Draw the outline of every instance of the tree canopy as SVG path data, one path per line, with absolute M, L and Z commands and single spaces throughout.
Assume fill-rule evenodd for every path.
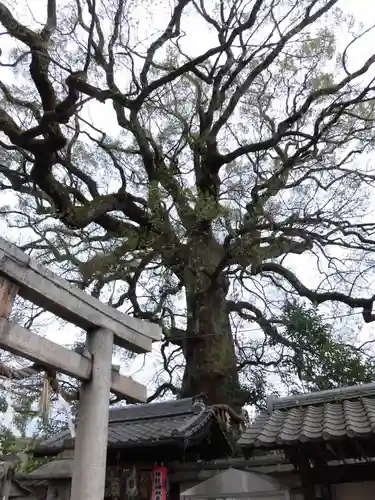
M 284 383 L 289 387 L 290 392 L 302 392 L 331 389 L 337 387 L 349 386 L 358 383 L 370 383 L 374 380 L 375 368 L 373 352 L 368 349 L 370 343 L 366 341 L 360 345 L 355 346 L 355 339 L 346 332 L 335 332 L 334 328 L 318 311 L 316 307 L 308 307 L 304 304 L 293 301 L 284 305 L 280 323 L 283 325 L 284 338 L 290 342 L 290 347 L 279 353 L 279 359 L 273 362 L 276 367 L 280 364 L 279 374 Z
M 314 306 L 334 303 L 344 315 L 353 308 L 368 323 L 374 320 L 372 281 L 374 234 L 371 201 L 375 176 L 371 160 L 374 143 L 375 53 L 365 57 L 358 45 L 372 28 L 362 27 L 342 9 L 340 0 L 180 0 L 155 2 L 78 0 L 45 0 L 28 15 L 20 0 L 9 6 L 0 1 L 0 23 L 2 27 L 0 122 L 0 166 L 1 212 L 9 227 L 28 230 L 21 245 L 77 285 L 126 312 L 163 325 L 164 337 L 161 347 L 164 378 L 154 398 L 168 390 L 183 397 L 205 392 L 209 401 L 240 407 L 245 403 L 256 403 L 264 390 L 264 374 L 274 369 L 284 381 L 290 370 L 305 383 L 319 388 L 335 382 L 334 367 L 348 361 L 345 339 L 336 339 L 331 330 L 317 328 Z M 368 379 L 368 368 L 357 366 L 357 377 Z M 304 353 L 312 345 L 319 346 L 311 358 Z M 340 36 L 341 26 L 347 26 L 350 39 Z M 353 349 L 353 366 L 362 362 Z M 306 328 L 303 332 L 296 327 L 303 318 Z

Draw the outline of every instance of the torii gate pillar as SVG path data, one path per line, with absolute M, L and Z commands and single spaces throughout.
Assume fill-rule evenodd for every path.
M 111 382 L 111 365 L 114 335 L 110 330 L 99 329 L 87 335 L 86 345 L 88 350 L 92 355 L 92 380 L 82 383 L 78 413 L 77 435 L 75 444 L 74 465 L 71 492 L 71 500 L 104 500 L 108 428 L 108 410 Z

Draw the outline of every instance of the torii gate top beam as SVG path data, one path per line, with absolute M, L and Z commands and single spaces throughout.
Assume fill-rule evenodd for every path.
M 161 336 L 161 330 L 159 326 L 124 314 L 92 297 L 90 295 L 57 276 L 45 267 L 39 264 L 16 246 L 0 237 L 0 275 L 19 285 L 18 294 L 24 298 L 87 331 L 102 328 L 113 331 L 115 344 L 138 353 L 149 352 L 152 348 L 152 342 L 160 340 Z

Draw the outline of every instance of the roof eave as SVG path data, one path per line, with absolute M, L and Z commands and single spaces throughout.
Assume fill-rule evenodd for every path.
M 107 448 L 109 450 L 114 450 L 134 448 L 140 449 L 141 448 L 147 448 L 161 446 L 169 446 L 174 445 L 183 447 L 185 444 L 184 436 L 179 435 L 175 437 L 163 440 L 159 440 L 137 443 L 121 443 L 109 444 Z M 66 450 L 65 446 L 52 449 L 50 448 L 39 448 L 34 450 L 33 453 L 34 457 L 39 457 L 56 456 Z

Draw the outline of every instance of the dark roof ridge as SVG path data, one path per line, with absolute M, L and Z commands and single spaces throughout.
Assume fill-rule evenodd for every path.
M 267 409 L 268 413 L 272 413 L 273 411 L 278 409 L 280 410 L 309 405 L 317 405 L 321 403 L 340 401 L 355 398 L 375 396 L 375 382 L 362 384 L 345 387 L 307 393 L 294 396 L 288 396 L 280 398 L 277 398 L 273 395 L 267 397 Z
M 126 417 L 110 418 L 109 423 L 123 423 L 139 421 L 144 421 L 156 419 L 186 415 L 192 413 L 192 418 L 196 418 L 196 417 L 200 411 L 197 411 L 192 408 L 191 412 L 184 411 L 167 413 L 160 415 L 148 415 L 136 417 Z M 207 410 L 205 408 L 204 412 Z
M 109 412 L 109 422 L 111 423 L 149 420 L 168 417 L 190 414 L 195 415 L 201 411 L 202 406 L 199 405 L 196 398 L 184 398 L 180 399 L 158 402 L 154 402 L 146 404 L 137 404 L 127 405 L 116 408 L 111 408 Z
M 109 408 L 110 412 L 114 412 L 125 409 L 133 409 L 143 407 L 147 405 L 149 407 L 159 407 L 163 405 L 167 405 L 171 403 L 178 403 L 189 402 L 194 403 L 192 402 L 196 399 L 193 397 L 187 397 L 189 398 L 174 399 L 162 401 L 153 401 L 149 403 L 139 403 L 127 404 L 123 406 L 115 407 L 113 407 Z

